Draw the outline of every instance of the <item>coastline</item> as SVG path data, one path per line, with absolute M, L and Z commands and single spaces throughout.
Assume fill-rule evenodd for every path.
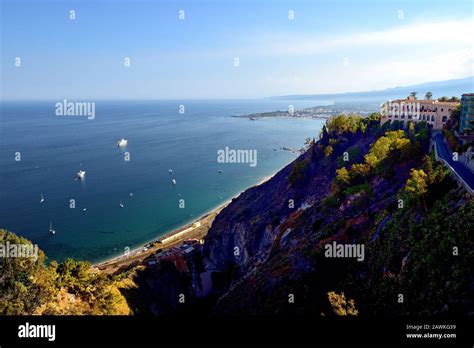
M 294 158 L 287 163 L 272 174 L 263 178 L 255 184 L 244 189 L 223 203 L 212 209 L 191 222 L 168 233 L 158 238 L 132 250 L 127 254 L 115 256 L 100 262 L 93 264 L 92 268 L 105 273 L 113 273 L 119 269 L 126 268 L 142 263 L 147 258 L 161 250 L 167 250 L 183 243 L 187 240 L 195 239 L 201 240 L 207 233 L 211 226 L 214 219 L 220 212 L 223 209 L 235 199 L 248 189 L 261 185 L 269 180 L 294 160 Z

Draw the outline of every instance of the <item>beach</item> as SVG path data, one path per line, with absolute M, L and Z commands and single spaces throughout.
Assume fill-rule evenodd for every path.
M 113 258 L 94 264 L 92 268 L 105 273 L 114 273 L 120 269 L 125 270 L 131 267 L 136 266 L 142 263 L 148 258 L 158 252 L 170 249 L 189 240 L 196 240 L 202 243 L 204 238 L 209 230 L 216 216 L 234 199 L 251 187 L 259 186 L 269 180 L 283 168 L 288 164 L 285 164 L 285 166 L 279 169 L 273 174 L 264 178 L 254 185 L 240 192 L 236 195 L 222 204 L 188 224 L 173 231 L 161 237 L 154 242 L 150 242 L 123 255 L 113 257 Z

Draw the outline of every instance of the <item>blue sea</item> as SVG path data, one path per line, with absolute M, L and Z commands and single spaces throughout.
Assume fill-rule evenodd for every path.
M 259 119 L 255 121 L 230 116 L 235 115 L 287 109 L 290 103 L 299 109 L 322 104 L 309 100 L 296 101 L 263 99 L 258 100 L 196 101 L 96 101 L 95 120 L 82 116 L 55 116 L 55 101 L 29 102 L 4 102 L 0 104 L 0 228 L 8 229 L 37 243 L 50 259 L 63 260 L 69 257 L 96 262 L 121 254 L 125 247 L 136 248 L 190 222 L 292 161 L 298 155 L 280 148 L 302 148 L 307 137 L 317 137 L 324 121 L 311 119 Z M 217 163 L 217 151 L 227 146 L 232 149 L 246 149 L 257 150 L 257 165 Z M 79 169 L 87 171 L 84 181 L 73 180 Z M 115 145 L 120 138 L 128 139 L 128 147 L 120 148 Z M 55 236 L 49 233 L 50 221 L 56 231 Z M 185 106 L 185 114 L 178 113 L 180 103 Z M 184 199 L 185 208 L 179 208 L 179 199 Z M 130 153 L 130 161 L 124 161 L 125 152 Z M 75 208 L 70 207 L 70 199 L 75 200 Z M 40 203 L 42 193 L 45 201 Z

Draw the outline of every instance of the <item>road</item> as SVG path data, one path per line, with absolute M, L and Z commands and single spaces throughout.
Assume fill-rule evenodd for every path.
M 447 145 L 443 140 L 442 134 L 436 134 L 434 137 L 437 153 L 439 157 L 440 157 L 448 163 L 452 170 L 454 170 L 458 176 L 462 178 L 466 184 L 470 187 L 471 192 L 474 192 L 474 175 L 463 163 L 456 161 L 452 160 L 452 154 Z

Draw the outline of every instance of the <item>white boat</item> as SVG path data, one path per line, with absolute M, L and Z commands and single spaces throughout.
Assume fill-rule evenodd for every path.
M 174 170 L 170 169 L 167 171 L 171 174 L 173 171 Z
M 134 194 L 132 193 L 128 194 L 131 196 L 129 197 L 133 197 Z
M 87 208 L 83 208 L 83 210 L 81 211 L 86 212 L 87 210 Z
M 128 142 L 128 140 L 124 138 L 122 138 L 117 142 L 117 146 L 119 147 L 123 147 L 127 146 Z
M 50 226 L 49 231 L 53 236 L 56 232 L 52 225 L 52 223 L 50 220 Z
M 43 195 L 41 192 L 41 196 L 40 203 L 43 203 L 45 200 Z
M 121 200 L 119 204 L 120 208 L 123 208 L 124 206 Z
M 76 179 L 83 180 L 85 176 L 86 172 L 86 171 L 81 170 L 77 173 L 76 174 Z
M 175 185 L 176 185 L 176 180 L 174 179 L 172 179 L 172 184 Z
M 223 170 L 218 170 L 219 173 L 223 173 Z

